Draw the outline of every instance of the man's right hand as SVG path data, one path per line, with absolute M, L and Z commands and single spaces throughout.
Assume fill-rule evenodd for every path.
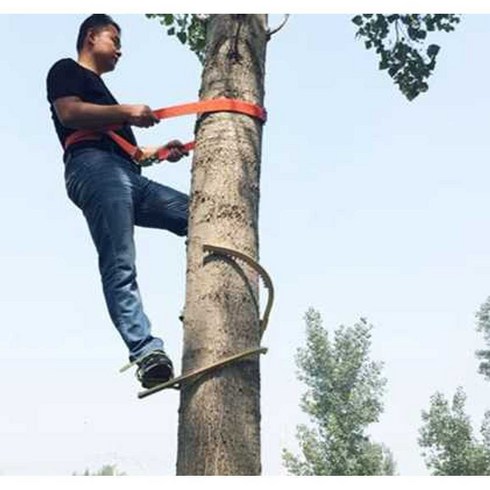
M 59 98 L 54 101 L 54 107 L 61 123 L 66 127 L 73 129 L 85 129 L 94 130 L 103 129 L 108 126 L 128 123 L 131 125 L 146 128 L 156 124 L 159 122 L 148 105 L 128 104 L 102 105 L 84 102 L 78 96 L 68 96 Z
M 155 116 L 150 108 L 146 105 L 127 105 L 128 114 L 128 118 L 127 122 L 131 125 L 139 127 L 147 128 L 159 123 L 159 119 Z

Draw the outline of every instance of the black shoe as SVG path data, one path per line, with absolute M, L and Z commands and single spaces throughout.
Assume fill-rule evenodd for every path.
M 159 384 L 164 383 L 174 377 L 172 361 L 168 357 L 163 350 L 154 350 L 137 362 L 138 368 L 136 375 L 138 380 L 139 380 L 144 388 L 151 388 Z

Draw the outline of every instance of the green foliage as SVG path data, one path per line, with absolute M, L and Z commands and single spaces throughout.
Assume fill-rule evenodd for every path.
M 408 100 L 413 100 L 421 93 L 428 90 L 427 80 L 434 70 L 440 47 L 436 44 L 424 45 L 429 33 L 437 32 L 449 32 L 454 30 L 456 24 L 460 22 L 460 16 L 452 14 L 393 14 L 389 15 L 379 14 L 359 14 L 352 18 L 352 22 L 357 26 L 356 37 L 363 38 L 367 49 L 374 49 L 380 58 L 379 65 L 380 70 L 386 70 Z M 182 45 L 187 45 L 198 57 L 201 63 L 204 63 L 205 53 L 207 16 L 195 14 L 145 14 L 148 19 L 157 19 L 166 30 L 168 35 L 176 37 Z
M 283 460 L 289 472 L 295 475 L 370 475 L 393 474 L 395 470 L 394 460 L 389 450 L 384 446 L 371 442 L 365 431 L 368 425 L 377 421 L 382 410 L 381 398 L 387 381 L 381 376 L 382 364 L 370 361 L 371 327 L 363 318 L 351 328 L 342 326 L 335 331 L 333 342 L 329 338 L 328 332 L 323 328 L 320 314 L 312 308 L 305 314 L 306 328 L 306 348 L 299 348 L 296 361 L 300 370 L 299 377 L 309 388 L 302 398 L 301 407 L 313 423 L 315 428 L 309 428 L 304 425 L 298 426 L 297 435 L 303 458 L 297 457 L 283 449 Z
M 460 386 L 454 395 L 451 406 L 441 393 L 437 392 L 431 398 L 431 404 L 428 412 L 422 410 L 422 419 L 424 424 L 420 430 L 419 443 L 428 468 L 435 475 L 490 475 L 490 410 L 485 413 L 484 421 L 481 428 L 482 442 L 478 441 L 474 436 L 470 420 L 464 411 L 466 396 L 463 390 Z
M 485 350 L 480 350 L 476 352 L 476 356 L 481 360 L 479 367 L 479 373 L 483 374 L 490 381 L 490 296 L 482 306 L 481 304 L 480 310 L 476 313 L 477 321 L 477 330 L 483 333 L 485 342 L 489 348 Z
M 119 472 L 117 469 L 117 465 L 103 465 L 101 468 L 94 473 L 90 473 L 90 472 L 87 468 L 81 476 L 126 476 L 126 473 Z M 73 473 L 73 476 L 80 476 L 76 474 L 78 473 Z
M 436 60 L 440 47 L 435 44 L 429 44 L 426 49 L 424 43 L 429 33 L 437 31 L 449 32 L 454 30 L 456 24 L 460 22 L 460 16 L 451 14 L 394 14 L 390 15 L 376 14 L 361 14 L 352 18 L 352 22 L 358 27 L 356 37 L 364 38 L 366 49 L 374 49 L 380 58 L 379 69 L 388 71 L 388 73 L 408 100 L 412 100 L 421 93 L 428 90 L 427 80 L 435 68 Z
M 156 18 L 166 29 L 169 36 L 174 36 L 184 45 L 188 45 L 191 50 L 197 55 L 202 64 L 204 61 L 204 53 L 206 37 L 206 20 L 200 16 L 193 14 L 146 14 L 146 17 L 150 19 Z

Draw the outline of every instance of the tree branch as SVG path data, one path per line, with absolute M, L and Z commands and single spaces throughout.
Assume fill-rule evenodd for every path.
M 291 14 L 285 14 L 284 18 L 279 26 L 274 29 L 268 29 L 267 34 L 267 38 L 268 40 L 275 34 L 283 28 L 289 19 L 290 15 Z

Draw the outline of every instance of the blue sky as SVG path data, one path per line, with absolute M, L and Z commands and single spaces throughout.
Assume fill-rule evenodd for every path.
M 465 15 L 456 32 L 438 38 L 442 48 L 428 94 L 408 103 L 384 72 L 378 71 L 376 57 L 354 38 L 355 30 L 349 15 L 295 15 L 268 45 L 265 102 L 270 117 L 264 130 L 260 214 L 261 261 L 273 278 L 278 294 L 264 342 L 270 352 L 262 358 L 262 426 L 264 475 L 284 474 L 280 456 L 283 446 L 295 451 L 295 426 L 305 420 L 298 406 L 303 387 L 295 378 L 294 354 L 304 341 L 304 312 L 311 305 L 320 311 L 329 330 L 365 316 L 374 326 L 372 358 L 384 361 L 388 387 L 381 422 L 370 429 L 374 439 L 392 448 L 401 475 L 427 474 L 416 440 L 422 412 L 437 389 L 452 397 L 458 385 L 463 385 L 468 396 L 467 409 L 477 429 L 485 409 L 490 409 L 490 386 L 478 373 L 474 353 L 484 342 L 475 329 L 474 313 L 490 293 L 490 176 L 488 135 L 490 15 Z M 74 57 L 76 34 L 85 15 L 4 15 L 0 15 L 0 42 L 4 75 L 1 80 L 3 117 L 0 122 L 4 167 L 0 187 L 0 217 L 2 222 L 0 304 L 4 334 L 0 346 L 0 388 L 3 398 L 0 414 L 0 473 L 7 475 L 67 475 L 112 462 L 131 475 L 173 475 L 176 456 L 178 393 L 171 391 L 137 401 L 138 384 L 131 373 L 118 374 L 127 354 L 107 315 L 99 282 L 95 252 L 82 216 L 65 195 L 60 148 L 51 123 L 45 92 L 45 76 L 50 66 L 60 57 Z M 193 54 L 165 33 L 158 23 L 141 15 L 113 14 L 123 29 L 123 57 L 117 70 L 104 78 L 120 102 L 147 104 L 155 108 L 196 100 L 200 82 L 200 66 Z M 183 334 L 178 317 L 184 301 L 185 250 L 182 239 L 154 230 L 136 230 L 139 280 L 145 306 L 157 333 L 164 336 L 169 352 L 179 368 Z M 192 138 L 193 118 L 181 118 L 136 133 L 141 144 Z M 174 164 L 163 165 L 144 171 L 150 178 L 188 192 L 190 159 Z

